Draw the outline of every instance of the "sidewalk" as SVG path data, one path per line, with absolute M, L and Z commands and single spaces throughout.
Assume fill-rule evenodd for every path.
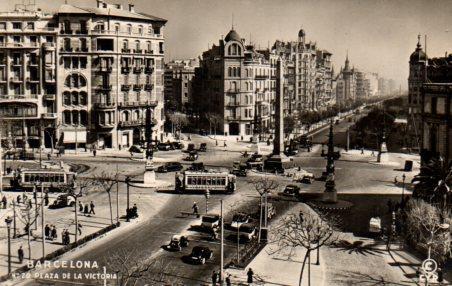
M 285 250 L 273 254 L 275 245 L 268 244 L 251 262 L 245 269 L 225 269 L 225 275 L 230 274 L 233 285 L 247 285 L 247 272 L 250 267 L 255 274 L 254 285 L 276 285 L 280 286 L 285 285 L 289 286 L 298 285 L 300 273 L 305 253 L 305 249 L 300 247 L 296 249 L 294 254 L 291 259 L 287 259 L 289 250 Z M 321 252 L 320 259 L 320 265 L 315 265 L 317 257 L 315 252 L 311 254 L 311 285 L 319 286 L 328 285 L 324 283 L 325 273 L 325 268 L 324 257 Z M 299 213 L 301 209 L 304 213 L 313 212 L 306 204 L 298 204 L 288 210 L 285 214 L 272 224 L 278 224 L 285 215 L 291 213 Z M 302 285 L 308 285 L 308 264 L 306 263 L 303 275 Z

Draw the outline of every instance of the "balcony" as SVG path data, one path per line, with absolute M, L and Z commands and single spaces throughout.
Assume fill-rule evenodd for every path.
M 145 70 L 145 74 L 152 74 L 154 72 L 154 68 L 152 67 L 146 67 Z
M 57 113 L 44 113 L 40 116 L 44 119 L 57 119 L 58 115 Z
M 152 84 L 145 84 L 144 89 L 146 91 L 152 91 L 154 87 L 154 85 Z
M 116 107 L 116 103 L 114 102 L 107 102 L 103 103 L 95 103 L 94 105 L 96 109 L 106 110 L 107 109 L 115 109 Z
M 11 82 L 20 83 L 23 81 L 21 77 L 10 77 L 10 80 Z
M 1 103 L 12 102 L 24 102 L 37 103 L 39 98 L 37 94 L 30 94 L 26 95 L 22 94 L 18 95 L 10 94 L 8 95 L 0 95 L 0 101 Z
M 240 102 L 228 102 L 226 105 L 230 107 L 235 107 L 240 106 Z
M 141 84 L 134 84 L 133 87 L 134 92 L 135 91 L 139 91 L 143 89 L 143 85 Z
M 229 89 L 225 92 L 230 93 L 234 93 L 232 94 L 239 93 L 239 90 L 237 89 Z
M 56 95 L 54 94 L 44 94 L 43 97 L 44 100 L 53 101 L 57 100 L 56 99 Z
M 73 48 L 71 47 L 61 47 L 60 50 L 60 52 L 72 52 L 73 50 Z
M 142 73 L 143 69 L 142 67 L 134 67 L 133 70 L 134 73 Z
M 143 50 L 141 49 L 136 49 L 135 48 L 134 53 L 141 54 L 143 53 Z
M 156 101 L 128 101 L 124 102 L 120 102 L 118 105 L 119 108 L 124 108 L 141 107 L 153 107 L 157 106 L 158 102 Z
M 113 128 L 115 127 L 115 123 L 113 122 L 97 122 L 98 127 L 103 128 L 109 128 L 107 129 Z
M 100 66 L 99 68 L 99 72 L 103 72 L 110 73 L 112 72 L 112 66 Z
M 145 54 L 154 54 L 154 51 L 152 50 L 145 50 Z
M 39 82 L 39 78 L 31 77 L 33 78 L 27 77 L 26 80 L 28 82 Z
M 61 29 L 60 32 L 60 34 L 65 35 L 72 35 L 73 31 L 72 29 Z
M 3 48 L 22 48 L 27 49 L 25 48 L 33 49 L 38 48 L 38 43 L 34 42 L 30 42 L 26 43 L 24 42 L 16 43 L 18 42 L 8 43 L 0 42 L 0 49 Z
M 131 51 L 131 50 L 127 48 L 125 50 L 124 48 L 120 51 L 123 53 L 130 53 Z
M 130 89 L 130 85 L 128 84 L 124 84 L 122 85 L 121 86 L 121 91 L 129 91 Z
M 76 34 L 81 34 L 85 35 L 88 34 L 88 31 L 85 27 L 84 29 L 78 30 L 75 31 Z
M 255 78 L 257 80 L 264 80 L 270 78 L 268 76 L 264 75 L 256 75 Z
M 126 74 L 130 73 L 130 67 L 121 67 L 121 72 L 122 74 Z
M 238 120 L 241 119 L 237 116 L 226 116 L 226 119 L 229 120 Z
M 47 43 L 43 43 L 43 48 L 47 51 L 54 51 L 55 49 L 55 45 L 54 43 L 46 42 Z
M 81 47 L 80 50 L 82 52 L 88 52 L 89 51 L 88 47 Z
M 112 85 L 108 85 L 104 84 L 105 85 L 96 86 L 95 88 L 96 90 L 107 91 L 111 91 L 112 89 Z
M 118 125 L 120 127 L 130 127 L 143 126 L 145 125 L 145 121 L 143 120 L 133 120 L 131 121 L 120 121 Z

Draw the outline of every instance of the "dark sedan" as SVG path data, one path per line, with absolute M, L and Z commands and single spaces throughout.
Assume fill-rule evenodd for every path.
M 184 168 L 183 167 L 179 162 L 168 162 L 163 165 L 158 167 L 157 170 L 157 172 L 166 173 L 164 172 L 180 171 Z

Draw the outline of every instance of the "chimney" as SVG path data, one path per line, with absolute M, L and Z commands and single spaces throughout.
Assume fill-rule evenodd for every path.
M 101 0 L 97 0 L 97 8 L 102 8 L 103 6 L 103 1 Z
M 129 9 L 129 12 L 135 12 L 134 9 L 134 4 L 130 4 L 128 5 Z

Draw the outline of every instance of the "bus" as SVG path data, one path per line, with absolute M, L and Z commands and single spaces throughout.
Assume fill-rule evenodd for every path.
M 176 173 L 175 178 L 175 190 L 178 192 L 196 192 L 209 190 L 209 192 L 216 193 L 231 193 L 235 191 L 236 187 L 236 176 L 228 173 L 229 172 L 203 172 L 189 171 L 185 171 L 180 173 Z
M 45 189 L 49 191 L 60 191 L 65 188 L 73 184 L 75 177 L 75 173 L 67 171 L 63 169 L 56 169 L 50 168 L 48 169 L 24 169 L 20 170 L 16 176 L 11 180 L 11 187 L 17 190 L 30 191 L 35 188 L 37 183 L 42 183 Z

